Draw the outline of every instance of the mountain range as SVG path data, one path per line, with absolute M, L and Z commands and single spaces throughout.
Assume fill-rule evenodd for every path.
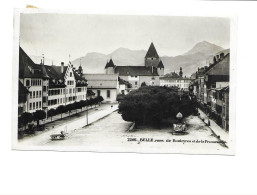
M 229 50 L 224 50 L 224 48 L 206 41 L 203 41 L 198 43 L 191 49 L 184 54 L 172 57 L 173 56 L 160 56 L 165 68 L 165 73 L 178 72 L 180 67 L 182 67 L 184 75 L 189 76 L 196 71 L 198 67 L 201 67 L 207 65 L 212 62 L 213 56 L 222 51 L 224 51 L 225 54 L 229 52 Z M 81 64 L 84 73 L 104 73 L 104 68 L 108 59 L 112 58 L 115 65 L 122 66 L 126 66 L 128 65 L 133 66 L 144 65 L 144 58 L 146 54 L 147 50 L 132 50 L 125 48 L 119 48 L 109 54 L 104 54 L 95 52 L 89 53 L 83 56 L 72 61 L 72 63 L 76 68 Z M 52 61 L 50 59 L 45 59 L 45 63 L 48 60 L 52 65 Z M 33 60 L 37 58 L 35 56 L 31 56 Z M 156 48 L 156 49 L 158 53 L 158 48 Z M 54 59 L 54 65 L 56 62 Z

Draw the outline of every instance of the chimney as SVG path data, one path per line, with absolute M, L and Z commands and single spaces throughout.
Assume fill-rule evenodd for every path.
M 220 61 L 219 55 L 216 55 L 217 62 L 218 61 Z
M 224 53 L 220 53 L 220 59 L 221 61 L 224 57 Z
M 64 62 L 61 62 L 61 73 L 63 73 L 64 69 Z

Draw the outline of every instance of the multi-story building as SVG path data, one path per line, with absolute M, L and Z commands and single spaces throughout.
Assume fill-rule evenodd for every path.
M 24 86 L 19 80 L 19 87 L 18 85 L 19 89 L 18 87 L 19 92 L 18 97 L 18 117 L 20 117 L 22 113 L 27 112 L 28 110 L 28 104 L 29 92 L 25 86 L 24 88 Z
M 185 76 L 183 77 L 182 67 L 181 69 L 180 67 L 180 71 L 178 75 L 176 72 L 173 72 L 166 74 L 162 77 L 160 77 L 160 86 L 165 86 L 170 87 L 175 86 L 179 88 L 180 90 L 187 91 L 189 90 L 189 85 L 191 81 L 191 78 Z
M 41 68 L 34 64 L 34 63 L 30 58 L 23 50 L 20 46 L 19 55 L 19 81 L 26 87 L 29 92 L 29 95 L 27 103 L 27 111 L 30 112 L 34 112 L 38 110 L 42 109 L 42 86 L 43 82 L 42 77 L 43 77 L 42 70 Z
M 109 62 L 108 61 L 105 67 L 106 73 L 107 74 L 118 74 L 120 78 L 125 80 L 129 82 L 132 86 L 131 85 L 131 89 L 135 89 L 139 88 L 144 82 L 147 85 L 160 85 L 160 82 L 159 77 L 164 75 L 164 66 L 157 52 L 153 43 L 152 42 L 146 54 L 145 59 L 145 65 L 143 66 L 116 66 L 111 58 Z
M 20 48 L 19 77 L 20 82 L 26 87 L 29 92 L 28 103 L 28 112 L 34 112 L 42 109 L 46 111 L 52 108 L 56 108 L 61 105 L 65 105 L 73 103 L 76 101 L 85 100 L 87 99 L 87 81 L 81 76 L 82 68 L 81 65 L 77 72 L 70 61 L 66 67 L 62 61 L 61 66 L 53 65 L 44 65 L 44 57 L 40 64 L 35 64 L 23 50 L 24 49 Z
M 223 55 L 225 53 L 221 53 L 215 56 L 214 57 L 213 63 L 208 66 L 202 68 L 198 68 L 198 71 L 191 77 L 196 77 L 190 84 L 192 88 L 192 92 L 197 98 L 200 108 L 204 111 L 209 114 L 209 116 L 213 118 L 219 125 L 228 130 L 229 122 L 229 116 L 228 112 L 229 108 L 228 100 L 229 94 L 229 81 L 230 59 L 230 54 Z

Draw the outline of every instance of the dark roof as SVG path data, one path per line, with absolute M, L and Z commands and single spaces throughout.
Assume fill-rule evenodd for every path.
M 180 77 L 176 72 L 173 72 L 165 74 L 162 78 L 180 78 Z
M 138 66 L 116 66 L 115 69 L 115 73 L 119 73 L 120 76 L 158 76 L 157 68 L 155 67 Z
M 229 75 L 230 61 L 230 54 L 228 53 L 223 59 L 214 64 L 210 65 L 204 73 L 205 75 L 209 74 L 207 75 Z
M 161 76 L 160 79 L 165 80 L 173 79 L 182 80 L 191 80 L 191 78 L 187 77 L 183 77 L 179 76 L 176 72 L 173 72 L 165 74 L 162 78 Z
M 43 76 L 41 67 L 35 65 L 35 64 L 32 60 L 25 52 L 20 46 L 19 49 L 19 78 L 42 78 L 42 76 Z
M 160 68 L 164 68 L 164 66 L 161 60 L 160 61 L 157 67 Z
M 25 103 L 27 100 L 27 95 L 29 92 L 25 86 L 19 81 L 19 87 L 18 91 L 19 89 L 18 96 L 18 103 Z
M 123 85 L 129 86 L 132 84 L 127 81 L 119 77 L 118 76 L 118 80 L 120 85 L 125 84 Z
M 154 57 L 155 58 L 159 58 L 159 56 L 157 52 L 153 43 L 152 42 L 146 54 L 145 58 L 150 58 Z
M 105 67 L 105 69 L 109 67 L 115 67 L 115 66 L 112 59 L 110 59 L 109 63 L 108 61 Z
M 96 94 L 91 90 L 87 90 L 87 95 L 90 96 L 94 96 Z
M 67 70 L 68 66 L 63 66 L 63 71 L 63 73 L 61 69 L 62 67 L 60 66 L 52 65 L 53 68 L 59 76 L 60 79 L 64 80 L 64 77 Z

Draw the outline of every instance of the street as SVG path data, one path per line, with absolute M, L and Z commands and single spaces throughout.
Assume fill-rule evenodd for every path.
M 23 144 L 30 145 L 34 149 L 76 151 L 116 152 L 127 152 L 160 153 L 183 153 L 202 154 L 207 153 L 220 154 L 218 153 L 226 154 L 227 148 L 220 144 L 218 139 L 213 134 L 208 126 L 196 116 L 191 116 L 186 119 L 187 127 L 186 135 L 172 135 L 169 127 L 161 129 L 138 129 L 135 131 L 127 131 L 132 124 L 133 123 L 124 121 L 117 112 L 108 108 L 104 113 L 113 113 L 85 127 L 83 127 L 85 123 L 85 116 L 81 117 L 81 118 L 59 126 L 52 131 L 43 134 L 37 137 L 20 142 Z M 65 140 L 53 141 L 50 140 L 50 134 L 58 132 L 63 129 L 64 125 L 69 129 L 68 133 L 69 133 Z M 95 115 L 105 116 L 102 112 L 97 112 L 89 114 L 89 118 Z
M 31 136 L 24 137 L 24 138 L 18 141 L 19 148 L 34 148 L 34 146 L 40 146 L 50 141 L 50 135 L 53 134 L 57 134 L 61 132 L 61 131 L 65 131 L 69 134 L 72 134 L 72 132 L 79 128 L 83 127 L 87 125 L 87 115 L 86 111 L 85 111 L 72 116 L 57 120 L 51 123 L 46 124 L 46 130 L 41 132 L 36 132 L 36 134 Z M 88 111 L 88 124 L 90 124 L 100 119 L 116 110 L 118 105 L 116 104 L 115 103 L 112 107 L 110 104 L 102 104 L 102 105 L 92 109 Z

